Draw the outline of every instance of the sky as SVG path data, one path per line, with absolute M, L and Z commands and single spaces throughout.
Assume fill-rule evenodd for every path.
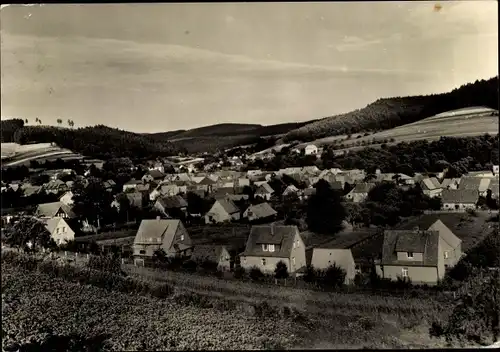
M 73 119 L 76 127 L 100 124 L 136 132 L 159 132 L 191 128 L 220 123 L 243 123 L 270 124 L 305 121 L 359 109 L 380 98 L 446 92 L 468 82 L 498 76 L 498 1 L 470 1 L 420 2 L 225 3 L 103 4 L 49 4 L 41 6 L 1 5 L 0 21 L 1 118 L 24 117 L 32 124 L 38 116 L 46 124 L 56 124 L 57 119 Z

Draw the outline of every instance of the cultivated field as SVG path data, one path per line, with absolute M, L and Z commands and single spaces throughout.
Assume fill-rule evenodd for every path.
M 2 167 L 13 166 L 28 165 L 31 160 L 36 160 L 40 162 L 43 162 L 47 160 L 56 160 L 57 158 L 68 159 L 83 158 L 82 156 L 74 153 L 70 150 L 64 149 L 56 146 L 52 146 L 51 143 L 44 143 L 21 145 L 14 143 L 1 143 Z
M 350 139 L 346 140 L 346 136 L 333 136 L 298 145 L 304 147 L 309 144 L 314 144 L 318 146 L 336 143 L 342 143 L 347 147 L 339 150 L 347 149 L 352 150 L 366 148 L 364 146 L 355 145 L 362 142 L 370 142 L 375 139 L 376 140 L 394 139 L 394 143 L 415 141 L 418 140 L 438 140 L 441 136 L 452 137 L 461 137 L 482 135 L 487 133 L 492 134 L 497 134 L 499 126 L 499 116 L 490 116 L 494 110 L 486 108 L 468 108 L 444 113 L 433 116 L 414 123 L 404 125 L 399 127 L 365 136 L 362 134 L 353 134 Z

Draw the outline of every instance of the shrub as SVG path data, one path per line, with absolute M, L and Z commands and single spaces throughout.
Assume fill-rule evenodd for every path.
M 193 260 L 188 260 L 182 264 L 182 268 L 187 271 L 190 272 L 195 272 L 197 268 L 198 264 L 198 263 Z
M 289 277 L 287 266 L 283 261 L 279 261 L 276 266 L 275 271 L 275 278 L 278 279 L 285 279 Z
M 250 269 L 249 276 L 253 281 L 257 281 L 261 280 L 264 276 L 264 275 L 260 269 L 256 267 L 253 267 Z
M 343 286 L 345 279 L 346 275 L 346 271 L 334 263 L 334 264 L 330 266 L 326 269 L 320 272 L 320 282 L 323 286 L 335 288 Z
M 317 275 L 316 271 L 312 265 L 308 265 L 306 268 L 306 271 L 304 276 L 303 277 L 304 281 L 310 283 L 314 282 L 316 280 L 317 276 Z
M 234 278 L 240 279 L 245 277 L 246 273 L 246 271 L 243 267 L 239 266 L 238 266 L 234 269 L 233 274 Z

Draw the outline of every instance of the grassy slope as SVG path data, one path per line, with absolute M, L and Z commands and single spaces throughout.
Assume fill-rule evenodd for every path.
M 345 149 L 359 149 L 364 147 L 355 147 L 356 143 L 372 141 L 374 139 L 378 141 L 394 138 L 394 143 L 403 142 L 407 142 L 424 139 L 429 140 L 437 140 L 440 136 L 456 137 L 460 137 L 482 135 L 486 133 L 494 134 L 498 133 L 499 121 L 497 116 L 491 116 L 491 111 L 486 112 L 473 112 L 470 114 L 458 116 L 433 116 L 414 123 L 408 124 L 384 131 L 364 136 L 357 138 L 358 134 L 353 135 L 347 141 L 345 135 L 338 136 L 334 136 L 318 139 L 312 142 L 300 144 L 302 147 L 308 144 L 313 143 L 319 146 L 322 145 L 336 143 L 341 143 L 345 145 Z
M 356 110 L 348 113 L 325 118 L 289 132 L 284 138 L 285 142 L 294 140 L 311 141 L 330 136 L 361 132 L 361 131 L 387 129 L 418 121 L 428 117 L 445 111 L 472 106 L 486 106 L 498 109 L 498 77 L 483 81 L 477 81 L 463 86 L 450 92 L 436 95 L 389 98 L 380 99 L 362 109 Z

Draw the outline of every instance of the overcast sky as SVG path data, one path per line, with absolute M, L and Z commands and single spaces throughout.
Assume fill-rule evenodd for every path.
M 137 132 L 155 132 L 190 128 L 225 122 L 269 124 L 310 120 L 363 107 L 377 98 L 446 92 L 465 83 L 498 75 L 498 1 L 445 1 L 436 8 L 434 2 L 286 3 L 116 4 L 20 6 L 14 5 L 1 8 L 1 118 L 21 116 L 33 121 L 37 116 L 46 124 L 54 124 L 57 118 L 74 120 L 76 126 L 103 124 Z

